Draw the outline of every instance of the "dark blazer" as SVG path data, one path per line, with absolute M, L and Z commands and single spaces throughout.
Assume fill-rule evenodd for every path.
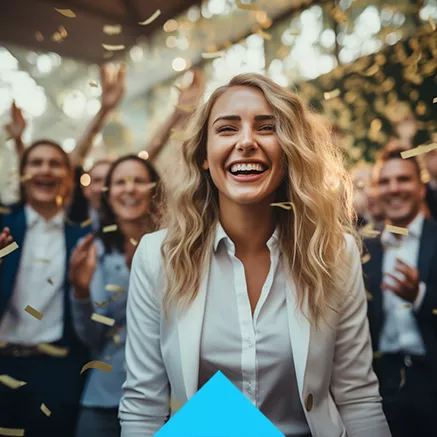
M 71 312 L 71 305 L 69 297 L 68 265 L 72 251 L 79 239 L 89 232 L 90 228 L 82 228 L 78 226 L 65 223 L 64 229 L 65 233 L 66 250 L 64 291 L 64 329 L 62 339 L 55 343 L 56 346 L 68 347 L 69 353 L 64 362 L 64 365 L 71 366 L 73 373 L 80 372 L 80 366 L 87 362 L 88 358 L 88 352 L 84 345 L 80 342 L 74 330 Z M 23 207 L 17 206 L 11 214 L 0 216 L 0 222 L 1 228 L 6 227 L 10 228 L 11 234 L 19 248 L 5 257 L 0 267 L 0 320 L 2 319 L 13 291 L 21 255 L 21 248 L 24 242 L 26 227 L 26 221 L 25 212 Z
M 428 183 L 426 186 L 426 202 L 429 208 L 431 214 L 434 220 L 437 220 L 437 190 L 431 188 L 431 187 Z
M 420 331 L 426 348 L 428 357 L 435 363 L 437 368 L 437 315 L 433 315 L 433 310 L 437 309 L 437 223 L 425 220 L 423 227 L 419 251 L 418 267 L 420 278 L 426 285 L 426 293 L 420 309 L 415 313 Z M 372 296 L 368 302 L 368 313 L 373 348 L 376 352 L 379 347 L 379 338 L 384 321 L 384 314 L 382 306 L 382 293 L 380 287 L 382 280 L 382 269 L 383 249 L 380 238 L 366 240 L 365 245 L 371 256 L 370 261 L 363 265 L 364 277 L 367 290 Z

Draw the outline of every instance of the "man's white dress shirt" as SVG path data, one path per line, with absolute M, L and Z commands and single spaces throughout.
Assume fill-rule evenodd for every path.
M 409 302 L 403 299 L 390 290 L 382 290 L 384 315 L 385 319 L 380 337 L 379 348 L 380 352 L 392 353 L 401 352 L 409 354 L 424 355 L 426 350 L 413 312 L 418 310 L 426 292 L 426 285 L 422 282 L 419 287 L 419 293 L 413 305 L 407 308 Z M 417 268 L 418 262 L 420 243 L 424 220 L 424 214 L 420 212 L 408 226 L 408 235 L 397 238 L 391 233 L 384 230 L 380 238 L 384 248 L 383 261 L 383 273 L 390 273 L 402 280 L 403 275 L 395 270 L 397 257 L 413 268 Z M 382 280 L 393 285 L 395 281 L 386 275 Z
M 267 243 L 270 253 L 270 269 L 254 312 L 253 317 L 247 290 L 244 267 L 242 263 L 235 255 L 235 246 L 219 224 L 211 264 L 200 348 L 199 389 L 219 370 L 239 388 L 242 393 L 287 437 L 306 435 L 310 432 L 300 400 L 293 359 L 289 331 L 286 301 L 286 278 L 278 246 L 278 230 L 274 233 Z
M 7 342 L 11 344 L 34 345 L 41 343 L 50 343 L 62 339 L 64 323 L 64 288 L 66 261 L 66 250 L 64 228 L 64 213 L 60 212 L 48 222 L 27 204 L 25 210 L 27 227 L 24 242 L 20 249 L 22 253 L 13 292 L 3 318 L 0 323 L 0 342 Z M 43 314 L 43 318 L 38 320 L 24 310 L 29 305 Z

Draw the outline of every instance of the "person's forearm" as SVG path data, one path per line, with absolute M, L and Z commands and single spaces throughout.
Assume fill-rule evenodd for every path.
M 74 166 L 82 165 L 83 162 L 90 151 L 92 147 L 95 136 L 102 130 L 109 114 L 111 111 L 104 108 L 101 108 L 91 121 L 81 139 L 78 145 L 75 150 L 71 154 L 71 159 Z
M 148 152 L 149 160 L 152 161 L 157 158 L 157 157 L 170 137 L 172 129 L 176 127 L 185 118 L 183 113 L 176 109 L 168 118 L 162 126 L 160 127 L 147 146 L 145 150 Z
M 15 142 L 16 152 L 20 160 L 21 160 L 22 157 L 25 149 L 25 146 L 21 138 L 21 137 L 14 139 Z

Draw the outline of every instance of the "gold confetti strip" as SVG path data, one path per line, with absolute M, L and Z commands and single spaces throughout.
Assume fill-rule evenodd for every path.
M 122 31 L 122 26 L 120 25 L 104 25 L 103 28 L 103 32 L 106 34 L 111 36 L 120 34 Z
M 278 203 L 271 203 L 270 206 L 277 207 L 279 207 L 286 210 L 290 210 L 294 208 L 293 207 L 292 202 L 282 202 Z
M 373 229 L 373 225 L 370 223 L 360 229 L 359 232 L 360 235 L 365 238 L 374 238 L 380 235 L 380 232 L 378 231 Z
M 75 18 L 76 16 L 76 15 L 72 10 L 68 9 L 62 9 L 54 8 L 57 12 L 64 16 L 68 18 Z
M 84 221 L 79 225 L 83 228 L 84 228 L 92 224 L 94 219 L 90 218 Z
M 42 343 L 37 345 L 37 349 L 42 352 L 43 352 L 47 355 L 55 357 L 65 357 L 67 356 L 69 352 L 68 348 L 55 346 L 50 344 L 44 343 Z
M 115 323 L 115 320 L 111 318 L 95 313 L 93 313 L 91 317 L 91 321 L 92 320 L 105 325 L 110 326 L 112 327 Z
M 260 9 L 254 4 L 250 3 L 250 4 L 243 3 L 242 4 L 240 0 L 236 0 L 236 2 L 235 3 L 238 9 L 245 10 L 257 11 Z
M 175 108 L 183 112 L 190 113 L 191 113 L 196 109 L 192 107 L 191 106 L 183 105 L 176 105 Z
M 26 175 L 21 176 L 19 181 L 20 183 L 24 183 L 32 179 L 33 176 L 29 174 L 24 174 Z
M 109 188 L 105 186 L 105 188 L 104 186 L 101 190 L 101 192 L 105 192 L 109 191 Z
M 369 253 L 365 254 L 361 259 L 361 263 L 363 264 L 366 264 L 369 260 L 370 262 L 371 257 Z
M 96 88 L 98 87 L 98 84 L 94 81 L 90 81 L 89 84 L 89 86 Z
M 124 291 L 124 288 L 118 285 L 113 284 L 109 284 L 105 286 L 105 290 L 108 291 L 114 292 L 121 293 Z
M 372 294 L 367 291 L 366 292 L 366 297 L 368 301 L 374 300 L 373 299 L 373 298 Z
M 31 306 L 29 305 L 27 305 L 25 309 L 26 312 L 34 317 L 39 320 L 40 320 L 43 318 L 43 314 L 38 311 Z
M 157 186 L 157 182 L 152 182 L 148 184 L 145 187 L 146 190 L 150 190 L 156 187 Z
M 47 264 L 51 263 L 51 260 L 50 259 L 46 259 L 40 258 L 42 259 L 37 258 L 36 260 L 35 258 L 35 261 Z
M 64 26 L 60 25 L 62 26 L 59 26 L 59 32 L 62 38 L 66 38 L 68 35 L 68 33 Z
M 0 435 L 4 436 L 15 437 L 20 437 L 24 436 L 25 429 L 11 428 L 6 428 L 0 427 Z
M 80 373 L 81 374 L 87 370 L 91 368 L 104 371 L 104 372 L 109 373 L 112 371 L 112 365 L 105 363 L 101 361 L 91 361 L 86 364 L 83 367 Z
M 116 45 L 102 44 L 102 45 L 105 50 L 112 51 L 118 51 L 123 50 L 125 49 L 125 45 L 119 44 L 121 45 Z
M 0 250 L 0 259 L 6 256 L 14 251 L 19 248 L 18 244 L 16 242 L 12 242 L 7 246 Z
M 401 152 L 401 156 L 403 159 L 407 159 L 412 157 L 417 156 L 428 153 L 429 152 L 435 149 L 437 149 L 437 143 L 432 143 L 434 144 L 426 145 L 420 145 L 410 150 L 405 151 Z
M 403 366 L 400 370 L 400 388 L 401 388 L 405 385 L 406 377 L 405 373 L 405 369 Z
M 113 336 L 113 340 L 115 344 L 120 344 L 122 343 L 121 338 L 119 334 L 116 334 Z
M 130 243 L 134 246 L 137 246 L 138 245 L 138 241 L 133 238 L 131 238 L 129 239 Z
M 437 315 L 437 309 L 433 309 L 432 312 L 433 315 Z
M 106 52 L 103 57 L 105 59 L 109 59 L 113 57 L 113 53 L 111 52 Z
M 51 415 L 51 411 L 43 402 L 40 407 L 40 410 L 48 417 L 52 416 Z
M 411 304 L 404 304 L 406 305 L 402 305 L 399 309 L 399 310 L 403 310 L 410 309 L 411 308 Z
M 223 51 L 215 51 L 217 52 L 213 52 L 207 53 L 208 52 L 202 53 L 202 57 L 205 59 L 211 59 L 220 58 L 225 56 L 225 52 Z M 180 91 L 182 91 L 183 90 L 178 87 L 177 89 Z
M 406 228 L 395 226 L 390 225 L 386 225 L 385 228 L 386 231 L 389 232 L 396 234 L 408 236 L 408 229 Z
M 53 285 L 53 281 L 49 278 L 48 277 L 47 282 L 51 285 Z
M 0 207 L 0 214 L 10 214 L 11 212 L 12 211 L 8 208 L 4 207 Z
M 14 378 L 8 375 L 0 375 L 0 383 L 1 383 L 12 389 L 17 389 L 27 384 L 27 382 L 21 381 Z
M 324 96 L 325 100 L 330 100 L 335 98 L 339 96 L 341 92 L 340 91 L 339 89 L 335 89 L 329 92 L 324 92 Z
M 63 197 L 59 195 L 57 196 L 56 197 L 56 203 L 58 207 L 61 207 L 63 204 Z
M 105 301 L 101 303 L 99 303 L 96 301 L 94 301 L 94 303 L 96 306 L 96 307 L 100 308 L 104 308 L 108 306 L 109 302 L 110 301 Z
M 118 228 L 119 227 L 115 224 L 111 225 L 110 225 L 103 227 L 103 233 L 108 233 L 115 232 Z
M 148 25 L 150 24 L 158 18 L 161 14 L 161 10 L 159 9 L 157 9 L 149 18 L 141 22 L 138 23 L 141 25 Z
M 35 34 L 35 39 L 40 42 L 44 41 L 44 37 L 42 33 L 38 31 Z
M 433 31 L 437 30 L 436 29 L 436 23 L 434 21 L 432 16 L 429 16 L 429 20 L 428 20 L 430 24 Z
M 272 35 L 266 32 L 261 29 L 258 29 L 256 33 L 258 35 L 264 39 L 265 40 L 270 40 L 272 39 Z

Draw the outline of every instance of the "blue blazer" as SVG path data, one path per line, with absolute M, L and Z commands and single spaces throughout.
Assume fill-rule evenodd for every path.
M 2 319 L 13 291 L 21 255 L 21 248 L 24 242 L 26 230 L 26 220 L 24 208 L 21 206 L 12 209 L 12 213 L 7 215 L 0 216 L 0 225 L 2 230 L 5 226 L 9 228 L 13 237 L 19 248 L 5 257 L 0 267 L 0 320 Z M 64 292 L 64 329 L 62 339 L 53 344 L 60 346 L 68 347 L 70 352 L 69 355 L 78 358 L 80 357 L 81 361 L 86 360 L 87 350 L 79 340 L 74 330 L 71 312 L 71 305 L 69 297 L 69 291 L 68 270 L 69 262 L 72 251 L 80 238 L 90 232 L 90 228 L 82 228 L 76 225 L 72 225 L 65 223 L 64 227 L 66 247 L 65 271 Z

